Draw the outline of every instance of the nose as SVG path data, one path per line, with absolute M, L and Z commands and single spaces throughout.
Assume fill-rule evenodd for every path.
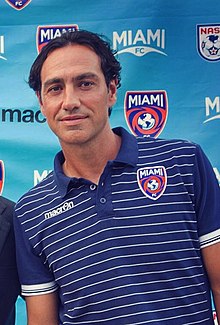
M 68 87 L 65 88 L 63 99 L 62 108 L 67 111 L 71 111 L 77 108 L 79 108 L 80 104 L 80 102 L 79 95 L 78 97 L 76 90 L 75 92 L 72 86 Z

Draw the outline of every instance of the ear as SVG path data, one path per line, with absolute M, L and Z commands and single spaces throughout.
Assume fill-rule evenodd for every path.
M 36 91 L 36 96 L 37 96 L 41 111 L 41 112 L 45 117 L 45 111 L 43 105 L 40 91 Z
M 112 80 L 109 85 L 109 99 L 111 103 L 110 107 L 111 105 L 112 107 L 115 103 L 117 99 L 117 87 L 116 80 Z

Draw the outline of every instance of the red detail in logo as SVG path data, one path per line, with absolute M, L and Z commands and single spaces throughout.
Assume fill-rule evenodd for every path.
M 5 174 L 4 167 L 4 163 L 1 159 L 0 162 L 0 196 L 3 190 L 4 184 Z

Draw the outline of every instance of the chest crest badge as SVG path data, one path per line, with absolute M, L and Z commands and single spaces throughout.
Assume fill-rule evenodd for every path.
M 159 199 L 163 194 L 166 188 L 167 182 L 167 175 L 166 170 L 164 166 L 155 166 L 153 167 L 147 167 L 141 168 L 137 170 L 137 176 L 138 184 L 140 188 L 144 195 L 150 199 L 155 200 Z

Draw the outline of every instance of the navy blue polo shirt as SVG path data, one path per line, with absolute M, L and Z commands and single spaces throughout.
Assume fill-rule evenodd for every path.
M 62 170 L 64 159 L 61 151 L 55 158 L 54 171 L 46 178 L 22 197 L 17 203 L 15 213 L 15 228 L 17 244 L 18 266 L 24 296 L 44 294 L 57 290 L 60 298 L 60 324 L 182 324 L 213 324 L 209 284 L 201 257 L 201 248 L 220 242 L 219 189 L 215 175 L 209 162 L 199 146 L 187 141 L 144 138 L 136 138 L 120 127 L 113 131 L 122 137 L 122 144 L 116 160 L 108 162 L 97 185 L 83 178 L 72 178 L 65 176 Z

